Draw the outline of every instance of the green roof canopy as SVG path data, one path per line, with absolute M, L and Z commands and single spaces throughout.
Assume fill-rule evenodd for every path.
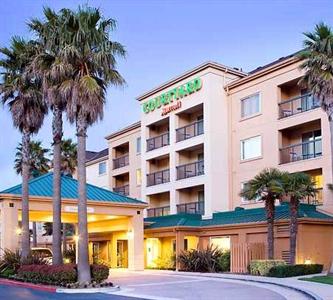
M 214 213 L 212 219 L 202 219 L 200 214 L 178 214 L 165 216 L 144 218 L 148 225 L 144 228 L 149 229 L 167 227 L 175 227 L 179 226 L 192 227 L 218 226 L 240 224 L 244 223 L 265 222 L 266 220 L 266 213 L 264 208 L 245 209 L 241 208 L 237 208 L 233 211 Z M 333 217 L 324 213 L 317 211 L 315 205 L 303 204 L 299 204 L 298 217 L 301 218 L 307 218 L 331 221 L 333 222 Z M 285 220 L 289 219 L 289 204 L 283 204 L 276 207 L 275 216 L 275 220 Z
M 140 204 L 145 204 L 147 203 L 138 200 L 115 193 L 106 189 L 102 188 L 89 184 L 87 184 L 87 200 L 93 201 L 108 202 L 117 203 Z M 53 193 L 53 173 L 48 173 L 42 176 L 29 180 L 29 196 L 52 197 Z M 69 199 L 78 199 L 78 184 L 77 180 L 72 178 L 68 176 L 62 175 L 61 178 L 61 197 Z M 3 194 L 22 195 L 22 183 L 13 187 L 7 189 L 0 192 L 0 197 L 2 193 Z

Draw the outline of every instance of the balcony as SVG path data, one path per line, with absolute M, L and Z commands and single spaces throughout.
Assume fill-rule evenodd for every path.
M 122 156 L 117 158 L 113 159 L 113 169 L 116 169 L 121 168 L 125 166 L 129 165 L 129 156 L 130 155 L 126 154 Z
M 177 213 L 180 214 L 204 214 L 204 201 L 200 201 L 198 202 L 192 202 L 188 203 L 180 204 L 177 205 Z
M 321 137 L 320 139 L 316 139 L 311 141 L 301 143 L 288 146 L 280 149 L 280 164 L 284 164 L 292 162 L 300 161 L 322 156 L 322 142 Z
M 165 216 L 170 214 L 170 206 L 163 206 L 165 207 L 161 207 L 151 208 L 147 209 L 147 217 L 156 217 Z
M 155 149 L 156 149 L 169 145 L 169 132 L 167 132 L 158 136 L 147 139 L 147 151 L 151 151 Z
M 204 160 L 200 160 L 195 162 L 182 165 L 176 167 L 177 169 L 177 180 L 193 177 L 197 176 L 204 175 Z
M 119 194 L 121 194 L 125 196 L 128 196 L 129 194 L 129 186 L 128 184 L 126 185 L 121 186 L 117 187 L 115 187 L 114 186 L 113 191 Z
M 200 120 L 180 128 L 176 129 L 176 141 L 178 142 L 189 139 L 202 134 L 204 133 L 204 121 L 202 120 Z
M 170 181 L 170 173 L 169 169 L 164 169 L 166 170 L 159 171 L 149 174 L 147 174 L 147 187 L 156 185 L 166 183 Z
M 279 117 L 280 119 L 285 118 L 291 116 L 320 107 L 319 103 L 311 93 L 310 93 L 295 97 L 279 103 Z

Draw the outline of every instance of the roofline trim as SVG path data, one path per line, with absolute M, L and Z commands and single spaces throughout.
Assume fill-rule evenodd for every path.
M 87 161 L 86 162 L 86 166 L 89 166 L 95 164 L 95 163 L 103 161 L 108 160 L 109 156 L 110 155 L 106 155 L 102 157 L 97 158 L 99 159 L 95 159 Z
M 121 129 L 110 134 L 105 137 L 106 140 L 109 140 L 116 137 L 121 135 L 130 131 L 141 127 L 141 121 L 138 121 Z
M 136 100 L 141 101 L 151 96 L 152 95 L 157 93 L 167 88 L 172 85 L 181 81 L 201 71 L 210 67 L 228 73 L 242 77 L 247 76 L 247 73 L 243 72 L 221 64 L 212 61 L 208 61 L 180 75 L 175 77 L 168 81 L 136 97 Z

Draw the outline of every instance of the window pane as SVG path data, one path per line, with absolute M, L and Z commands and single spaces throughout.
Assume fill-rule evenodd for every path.
M 259 136 L 251 138 L 241 141 L 241 160 L 244 160 L 261 156 L 261 136 Z
M 141 153 L 141 137 L 138 137 L 136 141 L 136 151 L 137 153 Z
M 252 115 L 260 112 L 260 100 L 259 93 L 256 94 L 241 100 L 241 117 L 251 116 Z
M 141 173 L 141 169 L 137 169 L 136 172 L 136 183 L 138 186 L 141 185 L 142 174 Z
M 103 162 L 99 163 L 99 175 L 105 174 L 106 172 L 106 162 Z

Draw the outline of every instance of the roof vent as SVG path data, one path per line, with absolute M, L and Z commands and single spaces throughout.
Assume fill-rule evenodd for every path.
M 242 207 L 235 207 L 235 210 L 233 211 L 241 211 L 246 210 Z

